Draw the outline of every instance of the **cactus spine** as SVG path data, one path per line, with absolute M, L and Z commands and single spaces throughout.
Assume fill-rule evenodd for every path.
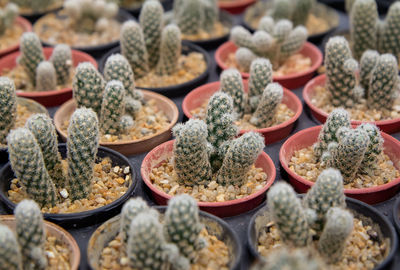
M 55 187 L 46 169 L 42 152 L 33 134 L 27 128 L 18 128 L 10 132 L 7 138 L 10 161 L 14 172 L 22 185 L 26 188 L 26 192 L 38 203 L 42 206 L 48 205 L 53 206 L 57 201 L 57 195 Z
M 68 82 L 71 75 L 71 68 L 73 63 L 72 60 L 72 55 L 71 50 L 69 46 L 65 44 L 60 44 L 56 45 L 52 54 L 49 60 L 53 65 L 55 69 L 57 77 L 57 85 L 64 85 Z
M 76 110 L 71 117 L 68 129 L 67 154 L 68 164 L 68 177 L 69 183 L 68 183 L 70 198 L 73 200 L 84 198 L 88 195 L 92 187 L 93 169 L 94 164 L 98 148 L 99 135 L 98 124 L 98 120 L 95 112 L 90 109 L 82 108 Z
M 0 224 L 0 270 L 22 270 L 22 256 L 16 239 L 13 232 L 5 225 Z
M 257 59 L 251 63 L 250 71 L 249 86 L 249 103 L 251 111 L 255 111 L 259 103 L 260 98 L 263 94 L 265 89 L 272 81 L 272 66 L 269 60 L 261 58 Z
M 46 91 L 55 90 L 57 86 L 57 78 L 56 71 L 52 63 L 48 61 L 41 61 L 37 67 L 36 72 L 36 89 L 39 91 Z
M 40 62 L 44 61 L 44 56 L 41 43 L 38 37 L 35 33 L 31 32 L 25 32 L 20 39 L 20 48 L 21 54 L 18 59 L 18 63 L 23 66 L 25 71 L 29 78 L 31 82 L 35 85 L 36 81 L 36 69 Z
M 47 259 L 45 254 L 44 245 L 46 240 L 44 226 L 43 217 L 38 205 L 34 201 L 28 200 L 24 200 L 19 203 L 15 209 L 16 230 L 17 238 L 22 253 L 24 269 L 46 269 L 47 265 Z
M 0 107 L 2 108 L 0 111 L 0 118 L 2 119 L 0 122 L 0 144 L 6 144 L 6 138 L 9 132 L 13 127 L 16 120 L 17 114 L 17 101 L 14 82 L 7 77 L 0 77 Z
M 244 93 L 244 88 L 241 75 L 239 71 L 235 69 L 228 69 L 223 71 L 220 78 L 221 86 L 221 91 L 226 93 L 231 96 L 233 100 L 234 110 L 238 117 L 242 117 L 245 111 L 246 99 Z
M 58 151 L 57 138 L 57 134 L 54 126 L 50 117 L 44 114 L 35 114 L 29 118 L 25 124 L 25 127 L 31 131 L 41 149 L 45 165 L 49 175 L 56 186 L 56 187 L 60 188 L 64 186 L 65 182 L 65 178 L 63 172 L 61 161 L 61 156 Z
M 178 61 L 181 55 L 181 33 L 179 29 L 176 25 L 168 25 L 163 29 L 162 33 L 162 37 L 160 51 L 160 57 L 156 68 L 156 72 L 160 75 L 170 75 L 175 72 L 178 65 Z
M 3 35 L 6 31 L 7 29 L 11 29 L 18 15 L 19 10 L 17 5 L 13 3 L 8 3 L 4 8 L 0 9 L 0 35 Z

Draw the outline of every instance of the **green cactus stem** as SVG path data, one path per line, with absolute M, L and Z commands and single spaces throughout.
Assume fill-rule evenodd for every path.
M 378 48 L 381 53 L 389 53 L 393 55 L 398 59 L 400 52 L 400 38 L 398 34 L 398 30 L 400 27 L 400 2 L 394 2 L 390 7 L 385 19 L 380 26 L 379 31 L 380 29 L 379 36 L 379 44 Z
M 162 37 L 160 51 L 160 57 L 156 69 L 156 73 L 160 75 L 169 75 L 173 74 L 176 70 L 178 65 L 178 61 L 181 55 L 181 33 L 179 29 L 176 25 L 168 25 L 163 29 L 162 33 Z
M 11 29 L 11 28 L 14 24 L 16 18 L 17 18 L 19 11 L 19 9 L 17 5 L 13 3 L 8 3 L 4 8 L 0 9 L 0 35 L 4 35 L 7 29 Z
M 71 50 L 69 46 L 65 44 L 60 44 L 56 45 L 51 56 L 49 60 L 53 65 L 55 69 L 57 77 L 57 85 L 64 85 L 68 83 L 71 75 L 71 70 L 73 63 L 72 58 L 72 54 Z
M 6 138 L 9 132 L 13 127 L 17 117 L 17 101 L 14 82 L 7 77 L 0 77 L 0 107 L 2 108 L 0 111 L 0 118 L 2 119 L 0 122 L 0 144 L 6 144 Z
M 253 53 L 250 49 L 244 47 L 240 47 L 235 53 L 235 58 L 238 64 L 242 69 L 246 71 L 251 69 L 251 65 L 253 61 L 257 59 L 257 55 Z
M 270 13 L 271 13 L 271 17 L 275 20 L 283 19 L 287 19 L 291 18 L 293 3 L 289 0 L 274 0 L 273 3 L 273 8 Z
M 22 270 L 22 256 L 19 248 L 18 243 L 14 234 L 12 230 L 5 225 L 0 224 L 0 270 Z
M 242 117 L 245 111 L 246 107 L 246 97 L 244 92 L 244 88 L 241 75 L 239 71 L 235 69 L 228 69 L 223 71 L 220 77 L 220 90 L 225 93 L 231 96 L 233 100 L 234 110 L 238 118 Z
M 35 85 L 36 83 L 36 70 L 39 63 L 45 60 L 44 58 L 43 49 L 39 37 L 35 33 L 31 32 L 26 32 L 21 35 L 20 41 L 20 48 L 21 54 L 17 60 L 19 64 L 23 67 L 30 81 Z
M 368 50 L 363 53 L 363 54 L 360 60 L 360 84 L 361 86 L 364 90 L 364 98 L 368 98 L 372 73 L 377 63 L 379 58 L 379 53 L 376 51 L 372 50 Z
M 294 25 L 306 25 L 307 22 L 312 9 L 315 4 L 316 0 L 297 0 L 295 5 L 294 7 L 294 11 L 292 12 L 292 16 L 291 21 L 292 21 Z
M 131 199 L 126 202 L 122 208 L 121 213 L 121 226 L 120 230 L 121 238 L 122 239 L 125 246 L 127 245 L 129 237 L 129 232 L 131 223 L 134 218 L 138 215 L 143 212 L 147 212 L 149 211 L 149 207 L 145 201 L 142 198 L 138 197 L 137 198 Z
M 179 9 L 181 11 L 176 13 L 175 20 L 177 24 L 184 35 L 185 34 L 190 35 L 197 34 L 202 27 L 205 20 L 205 13 L 202 7 L 202 1 L 196 0 L 186 0 L 182 1 L 182 5 Z
M 43 61 L 37 66 L 36 75 L 36 89 L 39 91 L 45 91 L 56 90 L 57 86 L 57 78 L 56 71 L 52 63 L 48 61 Z
M 249 86 L 249 90 L 248 94 L 249 98 L 249 103 L 251 111 L 254 112 L 258 106 L 258 105 L 266 87 L 272 82 L 272 65 L 268 59 L 259 58 L 255 60 L 251 63 L 250 71 Z
M 383 152 L 383 143 L 384 141 L 379 130 L 377 126 L 369 123 L 364 123 L 356 128 L 363 130 L 368 134 L 370 142 L 366 151 L 360 167 L 361 172 L 368 175 L 374 175 L 374 171 L 377 167 L 379 155 Z

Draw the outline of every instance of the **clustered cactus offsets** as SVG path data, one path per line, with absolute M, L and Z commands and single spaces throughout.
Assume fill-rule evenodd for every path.
M 128 132 L 135 124 L 134 119 L 141 108 L 144 101 L 142 92 L 135 88 L 133 72 L 126 58 L 119 54 L 114 54 L 107 59 L 104 70 L 104 78 L 90 62 L 80 63 L 76 69 L 75 75 L 73 79 L 73 95 L 77 103 L 77 108 L 81 107 L 90 108 L 97 113 L 100 123 L 100 131 L 102 134 L 117 135 Z
M 336 107 L 345 107 L 350 108 L 358 104 L 365 104 L 369 109 L 387 110 L 391 111 L 400 89 L 400 80 L 398 74 L 398 64 L 396 58 L 390 54 L 384 54 L 380 55 L 375 51 L 367 50 L 362 54 L 360 62 L 360 68 L 358 63 L 353 57 L 348 43 L 344 37 L 333 37 L 328 42 L 325 49 L 325 63 L 327 80 L 326 87 L 330 93 L 332 105 Z
M 266 16 L 261 19 L 257 32 L 252 34 L 242 26 L 236 26 L 232 28 L 230 38 L 233 43 L 238 47 L 235 57 L 238 64 L 241 69 L 248 72 L 248 69 L 252 61 L 257 58 L 266 58 L 270 60 L 273 65 L 274 69 L 276 69 L 280 66 L 291 56 L 298 52 L 303 46 L 307 39 L 308 32 L 306 28 L 300 25 L 293 28 L 293 24 L 290 20 L 283 19 L 275 22 L 272 17 Z
M 267 194 L 268 204 L 272 219 L 279 232 L 281 240 L 290 247 L 301 248 L 313 248 L 312 242 L 318 238 L 317 249 L 319 254 L 327 264 L 337 263 L 341 260 L 346 241 L 353 230 L 353 215 L 346 209 L 345 196 L 343 190 L 343 182 L 342 177 L 339 171 L 335 169 L 330 168 L 323 171 L 319 176 L 316 182 L 308 192 L 302 201 L 299 199 L 291 186 L 283 182 L 278 183 L 273 186 Z M 287 261 L 288 264 L 298 264 L 299 262 L 293 258 Z M 287 257 L 286 253 L 281 254 Z
M 376 0 L 354 0 L 352 1 L 348 1 L 350 19 L 350 28 L 352 49 L 356 59 L 360 59 L 364 52 L 368 50 L 376 50 L 382 53 L 389 53 L 393 55 L 398 59 L 400 55 L 400 37 L 398 33 L 398 30 L 400 26 L 400 2 L 394 2 L 390 7 L 385 19 L 381 21 L 378 15 Z
M 13 3 L 8 3 L 4 8 L 0 8 L 0 35 L 3 35 L 6 31 L 7 29 L 11 29 L 14 24 L 16 18 L 17 18 L 19 11 L 18 6 Z
M 314 0 L 273 0 L 271 7 L 267 9 L 266 15 L 271 16 L 274 20 L 286 19 L 291 21 L 295 26 L 300 25 L 306 25 L 309 16 L 316 1 Z
M 65 85 L 70 81 L 72 64 L 73 64 L 72 59 L 71 51 L 70 47 L 64 44 L 60 44 L 55 47 L 51 56 L 47 62 L 45 59 L 42 46 L 37 35 L 31 32 L 27 32 L 21 36 L 20 45 L 21 54 L 18 59 L 18 64 L 22 66 L 29 80 L 29 83 L 38 91 L 45 91 L 56 90 L 58 86 Z
M 48 263 L 45 251 L 46 234 L 42 214 L 37 204 L 31 200 L 22 200 L 16 207 L 14 213 L 16 225 L 15 234 L 9 227 L 0 224 L 0 269 L 3 270 L 41 269 L 45 269 L 48 267 Z
M 173 74 L 176 70 L 181 53 L 181 31 L 176 25 L 171 24 L 164 27 L 163 18 L 163 8 L 159 1 L 155 0 L 148 0 L 143 5 L 139 18 L 139 24 L 133 21 L 129 21 L 124 23 L 121 30 L 121 52 L 126 58 L 130 64 L 133 71 L 136 77 L 140 78 L 144 76 L 153 69 L 157 75 L 166 76 Z
M 118 5 L 112 1 L 102 0 L 68 0 L 64 2 L 64 9 L 69 18 L 69 23 L 76 31 L 83 32 L 91 33 L 95 32 L 102 32 L 106 30 L 108 26 L 110 20 L 114 19 L 118 12 Z
M 344 179 L 344 183 L 348 184 L 354 181 L 357 173 L 373 176 L 377 167 L 379 158 L 383 151 L 383 139 L 378 128 L 374 125 L 369 123 L 362 124 L 356 128 L 351 128 L 349 116 L 346 110 L 340 109 L 336 109 L 330 114 L 319 135 L 318 141 L 314 146 L 314 152 L 316 157 L 328 167 L 337 168 L 342 174 Z
M 90 109 L 83 108 L 75 111 L 71 118 L 68 130 L 67 155 L 68 167 L 67 175 L 63 174 L 61 161 L 61 157 L 58 151 L 56 131 L 51 119 L 47 115 L 41 114 L 35 114 L 28 119 L 24 128 L 19 128 L 11 131 L 7 137 L 9 156 L 12 168 L 26 194 L 42 207 L 51 207 L 61 200 L 61 195 L 57 191 L 66 189 L 72 202 L 73 201 L 87 197 L 91 191 L 94 172 L 94 167 L 98 146 L 98 136 L 99 136 L 97 115 Z
M 167 203 L 169 204 L 161 223 L 158 211 L 150 208 L 145 201 L 140 198 L 130 199 L 122 208 L 120 223 L 120 231 L 119 235 L 122 245 L 120 250 L 123 257 L 126 254 L 129 266 L 135 269 L 149 270 L 168 269 L 186 270 L 190 269 L 190 264 L 197 261 L 199 253 L 207 244 L 206 240 L 199 235 L 204 227 L 199 218 L 199 211 L 196 200 L 188 195 L 183 194 L 174 197 Z

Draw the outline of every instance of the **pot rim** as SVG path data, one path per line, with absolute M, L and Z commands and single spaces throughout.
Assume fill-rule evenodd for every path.
M 15 20 L 15 24 L 20 25 L 23 29 L 23 33 L 32 31 L 32 24 L 26 19 L 20 15 L 18 16 L 17 16 Z M 18 49 L 20 44 L 20 43 L 19 39 L 18 42 L 15 44 L 3 49 L 4 50 L 0 50 L 0 55 L 6 56 L 8 54 Z

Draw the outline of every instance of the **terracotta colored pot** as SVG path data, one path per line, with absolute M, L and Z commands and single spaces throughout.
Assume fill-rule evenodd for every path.
M 58 90 L 44 91 L 35 91 L 31 92 L 23 91 L 17 91 L 17 95 L 23 97 L 32 99 L 43 105 L 47 107 L 60 105 L 66 101 L 72 98 L 72 87 L 68 87 L 63 89 Z M 17 51 L 6 56 L 0 59 L 0 76 L 4 69 L 12 69 L 16 67 L 16 62 L 21 52 Z M 97 63 L 95 59 L 89 55 L 85 53 L 76 50 L 72 50 L 72 58 L 74 67 L 76 67 L 79 63 L 84 62 L 91 62 L 97 69 Z M 54 48 L 48 47 L 42 49 L 47 60 L 50 57 Z
M 266 190 L 271 186 L 275 179 L 276 175 L 276 170 L 273 162 L 269 156 L 263 151 L 259 156 L 255 164 L 256 167 L 260 167 L 267 175 L 266 185 L 261 189 L 255 193 L 243 198 L 222 202 L 198 202 L 200 209 L 220 217 L 227 217 L 237 215 L 248 211 L 254 208 L 264 200 L 266 194 Z M 144 159 L 141 166 L 141 175 L 144 182 L 151 191 L 151 193 L 156 203 L 162 205 L 166 205 L 168 200 L 173 197 L 156 188 L 151 182 L 149 176 L 153 168 L 157 167 L 164 161 L 173 155 L 173 147 L 174 139 L 158 146 L 149 152 Z
M 298 52 L 310 58 L 312 62 L 312 66 L 308 69 L 304 71 L 293 74 L 281 76 L 273 76 L 273 81 L 279 83 L 283 86 L 289 89 L 295 89 L 304 85 L 311 79 L 316 71 L 322 64 L 323 58 L 321 51 L 314 45 L 308 42 L 306 42 L 302 49 Z M 215 59 L 219 67 L 224 70 L 229 68 L 225 63 L 226 60 L 230 53 L 236 53 L 237 47 L 233 42 L 229 41 L 221 45 L 217 50 L 215 54 Z M 248 73 L 241 72 L 242 77 L 245 79 L 249 78 L 250 74 Z
M 264 136 L 266 144 L 270 144 L 280 140 L 288 136 L 293 129 L 295 123 L 300 116 L 302 112 L 302 104 L 298 97 L 290 91 L 284 88 L 284 94 L 283 98 L 282 103 L 287 105 L 295 114 L 291 119 L 281 124 L 266 128 L 259 129 L 253 130 L 260 133 Z M 190 111 L 199 107 L 207 100 L 216 92 L 220 89 L 220 82 L 212 82 L 199 87 L 190 92 L 184 99 L 182 104 L 182 108 L 184 113 L 188 118 L 192 118 Z M 244 81 L 245 91 L 248 92 L 248 81 Z M 240 135 L 251 130 L 240 130 Z
M 158 145 L 170 139 L 172 135 L 171 130 L 176 123 L 179 115 L 178 109 L 173 101 L 159 94 L 149 91 L 141 90 L 144 95 L 144 99 L 148 100 L 152 99 L 156 101 L 157 106 L 166 113 L 166 115 L 170 122 L 168 126 L 164 127 L 163 131 L 151 136 L 142 139 L 119 142 L 108 142 L 100 143 L 101 146 L 107 147 L 119 152 L 124 155 L 131 155 L 149 151 Z M 67 140 L 67 133 L 61 129 L 62 124 L 69 119 L 76 108 L 76 104 L 74 99 L 71 99 L 60 107 L 56 112 L 54 116 L 54 121 L 56 129 L 64 142 Z
M 220 9 L 225 10 L 232 14 L 239 14 L 243 12 L 247 7 L 255 3 L 257 1 L 255 0 L 234 0 L 230 1 L 218 1 L 218 5 Z
M 242 253 L 242 248 L 237 235 L 224 220 L 202 211 L 199 211 L 200 222 L 205 225 L 206 228 L 210 235 L 216 236 L 219 240 L 224 242 L 227 246 L 229 251 L 229 269 L 234 270 L 240 270 L 240 265 Z M 99 264 L 102 251 L 118 234 L 120 230 L 120 214 L 102 224 L 92 235 L 89 240 L 87 251 L 88 260 L 87 258 L 90 269 L 96 270 L 100 269 Z M 168 207 L 162 206 L 156 206 L 155 208 L 163 215 Z
M 316 86 L 324 86 L 326 81 L 326 74 L 321 74 L 323 75 L 318 76 L 307 83 L 303 91 L 303 98 L 305 102 L 310 109 L 312 114 L 319 122 L 324 123 L 326 120 L 329 114 L 314 105 L 311 100 L 314 95 Z M 365 121 L 351 120 L 351 125 L 359 125 L 363 123 L 370 123 L 374 124 L 380 128 L 384 132 L 391 134 L 400 131 L 400 118 L 395 119 L 375 121 Z
M 23 28 L 23 32 L 31 32 L 32 30 L 32 26 L 30 22 L 24 18 L 19 16 L 18 16 L 15 21 L 15 23 Z M 0 50 L 0 56 L 3 56 L 18 49 L 19 47 L 19 41 L 14 45 L 9 47 L 2 50 Z
M 289 168 L 289 163 L 295 151 L 311 146 L 316 142 L 322 126 L 316 126 L 302 130 L 290 137 L 282 146 L 279 155 L 280 162 L 283 168 L 288 174 L 290 182 L 298 192 L 304 193 L 315 183 L 305 179 L 297 174 Z M 396 194 L 400 187 L 400 178 L 397 178 L 386 184 L 375 187 L 356 189 L 345 189 L 345 194 L 350 197 L 360 200 L 369 204 L 375 204 L 387 200 Z M 398 153 L 400 153 L 400 142 L 391 136 L 383 132 L 380 132 L 384 140 L 384 153 L 387 154 L 393 163 L 397 170 L 400 170 L 400 161 Z
M 398 248 L 398 239 L 396 232 L 388 218 L 383 215 L 376 209 L 360 201 L 347 197 L 346 200 L 347 208 L 352 212 L 353 216 L 363 221 L 364 224 L 373 224 L 372 227 L 378 234 L 379 241 L 385 242 L 390 250 L 383 261 L 374 267 L 374 270 L 378 270 L 391 269 L 390 265 L 392 264 Z M 247 232 L 249 251 L 256 259 L 262 259 L 261 255 L 258 251 L 258 238 L 261 232 L 271 220 L 271 216 L 268 208 L 266 205 L 256 212 L 251 219 Z
M 70 253 L 70 257 L 69 264 L 71 270 L 76 270 L 79 268 L 80 260 L 80 250 L 75 240 L 72 235 L 62 228 L 53 223 L 44 220 L 44 224 L 46 232 L 54 237 L 65 245 Z M 7 226 L 13 231 L 15 231 L 15 217 L 12 215 L 0 215 L 0 223 Z

